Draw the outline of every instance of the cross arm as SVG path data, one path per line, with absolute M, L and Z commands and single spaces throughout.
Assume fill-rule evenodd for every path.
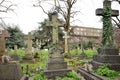
M 103 16 L 103 9 L 102 8 L 98 8 L 97 10 L 96 8 L 96 15 L 101 16 Z M 111 12 L 112 16 L 112 17 L 116 17 L 119 16 L 119 11 L 117 10 L 112 10 L 112 14 Z

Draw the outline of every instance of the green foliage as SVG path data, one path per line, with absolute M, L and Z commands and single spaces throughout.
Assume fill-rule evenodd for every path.
M 7 47 L 14 49 L 14 45 L 15 45 L 19 46 L 17 47 L 20 48 L 24 47 L 24 35 L 20 29 L 19 30 L 18 26 L 14 25 L 12 26 L 7 27 L 7 30 L 10 34 L 10 38 L 7 39 L 6 43 Z
M 24 51 L 20 49 L 19 50 L 18 48 L 17 53 L 20 57 L 23 57 L 25 55 L 25 51 Z M 7 54 L 11 55 L 15 53 L 14 50 L 11 50 L 7 52 L 9 53 Z
M 105 66 L 101 66 L 101 67 L 97 69 L 96 73 L 99 75 L 109 77 L 114 77 L 119 75 L 119 73 L 113 70 L 111 70 L 106 66 L 108 65 L 103 65 Z
M 69 72 L 68 74 L 67 72 L 67 77 L 72 78 L 76 80 L 80 80 L 80 78 L 76 72 Z
M 111 19 L 111 10 L 110 6 L 108 6 L 104 8 L 103 13 L 103 20 L 102 18 L 103 22 L 103 28 L 102 41 L 102 46 L 107 47 L 112 47 L 113 45 L 113 29 Z
M 60 77 L 61 76 L 57 76 L 55 80 L 81 80 L 80 76 L 75 72 L 69 72 L 65 75 Z
M 89 57 L 91 57 L 98 52 L 96 50 L 92 50 L 90 49 L 88 50 L 84 50 L 85 54 Z M 79 55 L 83 52 L 80 50 L 79 50 L 73 49 L 75 50 L 70 50 L 70 54 L 73 55 Z
M 43 72 L 38 73 L 40 74 L 35 75 L 34 80 L 48 80 L 47 77 L 46 79 Z

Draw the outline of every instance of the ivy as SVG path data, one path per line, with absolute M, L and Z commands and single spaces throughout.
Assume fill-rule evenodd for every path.
M 102 18 L 103 22 L 103 28 L 102 41 L 102 46 L 105 47 L 113 47 L 113 29 L 111 19 L 111 10 L 110 6 L 106 6 L 103 10 L 103 20 Z

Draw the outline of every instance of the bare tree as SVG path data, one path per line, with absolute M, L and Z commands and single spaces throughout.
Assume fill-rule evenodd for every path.
M 17 6 L 11 2 L 13 1 L 7 0 L 0 0 L 0 13 L 6 13 L 10 11 L 14 12 L 13 6 Z M 1 28 L 6 29 L 6 26 L 7 28 L 5 21 L 4 23 L 3 17 L 0 17 L 0 23 L 1 21 L 0 26 Z
M 4 12 L 13 11 L 15 9 L 11 8 L 16 5 L 12 4 L 13 3 L 9 0 L 10 1 L 6 0 L 2 0 L 1 2 L 0 0 L 0 12 Z
M 120 28 L 120 20 L 117 16 L 116 19 L 112 18 L 113 22 L 114 21 L 118 28 Z M 111 0 L 113 1 L 117 1 L 120 5 L 120 0 Z
M 51 5 L 54 5 L 54 9 L 57 10 L 59 14 L 60 13 L 63 17 L 65 21 L 65 25 L 64 28 L 67 33 L 69 31 L 69 27 L 70 27 L 70 19 L 71 19 L 71 17 L 74 17 L 75 14 L 80 11 L 74 11 L 72 9 L 74 4 L 77 2 L 77 0 L 54 0 L 54 2 L 56 4 L 48 3 L 48 0 L 37 0 L 37 4 L 34 5 L 33 6 L 35 6 L 35 7 L 40 7 L 42 9 L 44 13 L 48 15 L 50 11 L 47 12 L 41 4 L 44 3 L 46 1 L 47 3 Z M 50 1 L 50 0 L 49 0 Z M 52 0 L 51 1 L 52 1 Z

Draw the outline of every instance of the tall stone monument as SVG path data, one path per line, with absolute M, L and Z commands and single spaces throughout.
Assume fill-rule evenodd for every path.
M 103 29 L 102 40 L 102 44 L 101 48 L 98 49 L 98 54 L 93 56 L 93 62 L 92 60 L 93 68 L 93 69 L 97 69 L 98 67 L 103 65 L 108 64 L 108 67 L 111 69 L 115 70 L 120 71 L 120 57 L 118 53 L 119 53 L 118 48 L 117 50 L 114 46 L 113 32 L 113 29 L 111 21 L 111 17 L 115 17 L 119 15 L 119 11 L 117 10 L 112 10 L 111 7 L 111 1 L 109 0 L 104 0 L 103 5 L 103 9 L 97 9 L 96 11 L 96 15 L 104 17 L 103 18 Z
M 27 40 L 27 44 L 26 53 L 24 57 L 23 56 L 23 61 L 21 62 L 27 62 L 34 63 L 35 61 L 34 57 L 33 59 L 32 48 L 32 36 L 30 32 L 28 34 Z
M 53 32 L 52 33 L 53 45 L 49 52 L 49 59 L 48 60 L 46 69 L 44 71 L 45 76 L 48 78 L 54 78 L 52 77 L 63 75 L 70 71 L 71 71 L 67 66 L 67 62 L 64 61 L 64 58 L 62 54 L 63 53 L 59 44 L 57 43 L 59 42 L 58 39 L 58 27 L 59 25 L 58 16 L 57 12 L 53 12 L 52 14 L 51 12 L 50 18 L 49 16 L 50 20 L 48 23 L 50 24 L 47 26 L 52 26 Z
M 23 75 L 22 70 L 20 64 L 19 64 L 15 62 L 7 62 L 9 63 L 4 63 L 0 64 L 0 80 L 20 80 L 21 79 Z M 10 37 L 10 35 L 6 32 L 8 31 L 2 30 L 0 33 L 0 56 L 1 54 L 0 59 L 3 53 L 5 53 L 5 47 L 6 49 L 5 44 L 5 39 L 6 37 Z
M 63 53 L 68 54 L 68 38 L 69 38 L 71 37 L 67 35 L 67 34 L 66 32 L 64 37 L 65 41 L 65 52 Z
M 0 58 L 5 51 L 6 47 L 6 38 L 11 36 L 9 35 L 11 34 L 7 34 L 9 33 L 5 30 L 0 30 Z

